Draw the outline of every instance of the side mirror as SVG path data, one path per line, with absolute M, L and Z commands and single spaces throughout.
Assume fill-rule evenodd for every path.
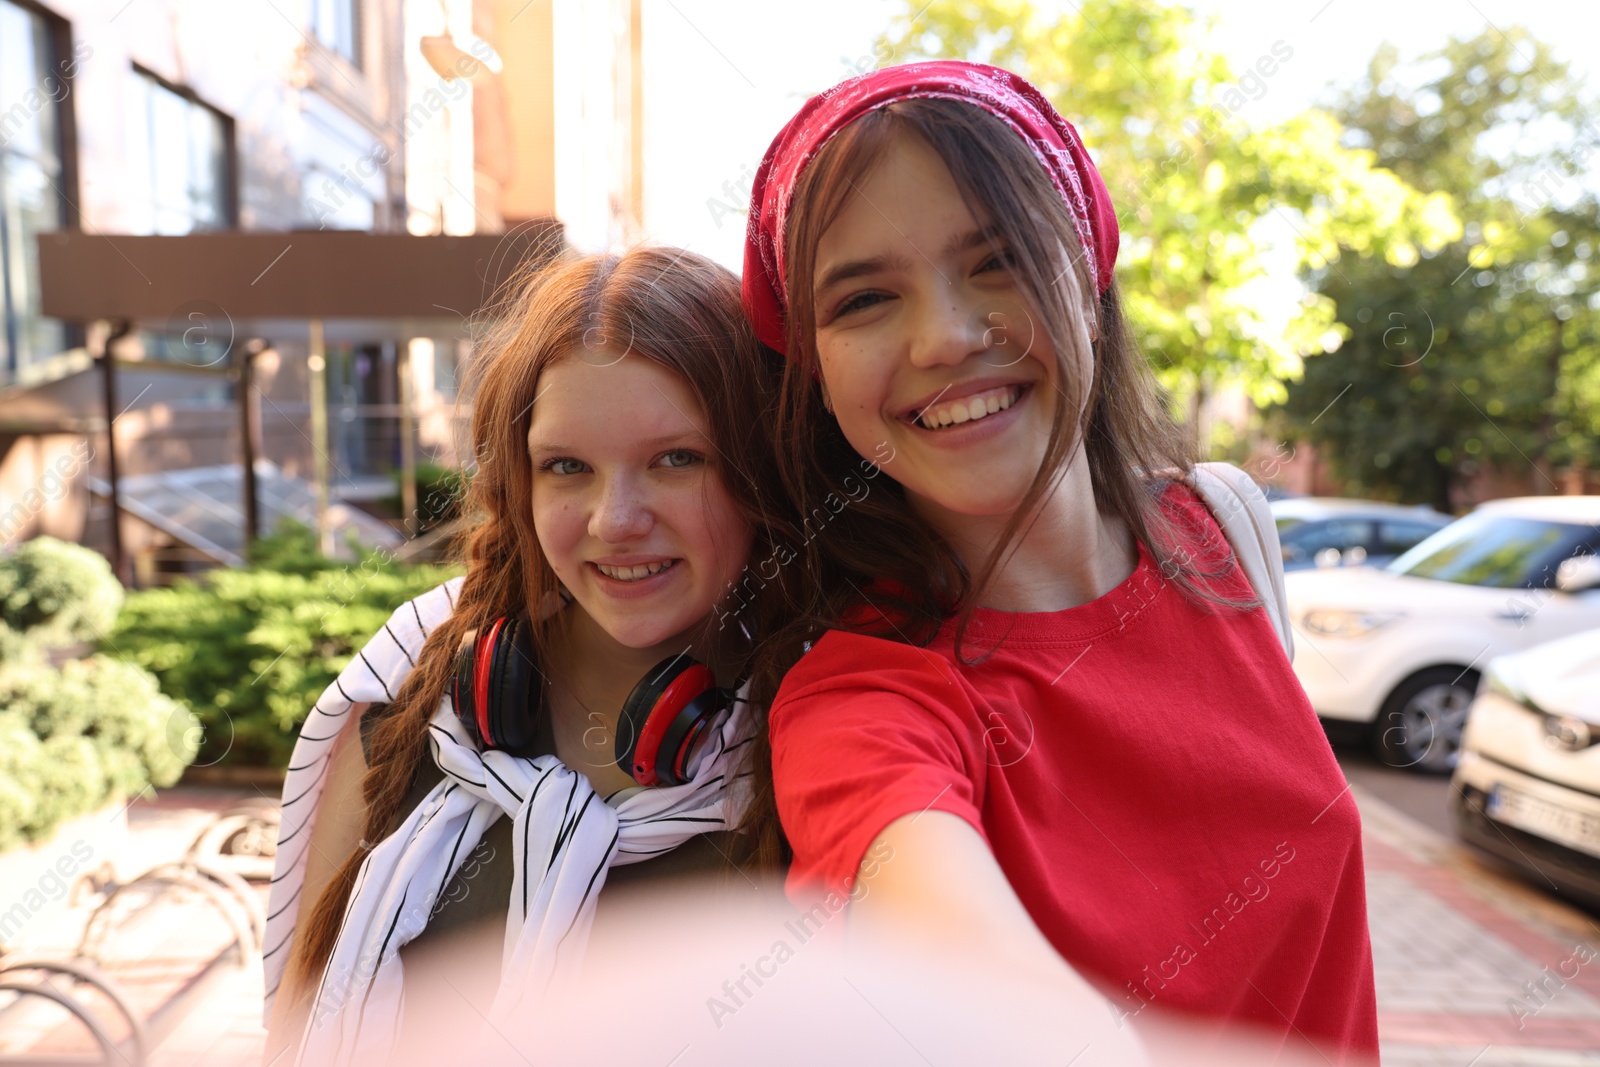
M 1600 555 L 1587 554 L 1572 557 L 1564 561 L 1558 568 L 1556 574 L 1556 587 L 1563 592 L 1578 593 L 1600 588 Z

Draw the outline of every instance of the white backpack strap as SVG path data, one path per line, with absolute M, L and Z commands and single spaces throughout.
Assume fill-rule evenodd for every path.
M 1218 462 L 1197 463 L 1185 480 L 1208 506 L 1233 549 L 1241 568 L 1264 605 L 1290 661 L 1294 655 L 1294 642 L 1289 616 L 1280 543 L 1275 522 L 1266 498 L 1251 476 L 1234 465 Z

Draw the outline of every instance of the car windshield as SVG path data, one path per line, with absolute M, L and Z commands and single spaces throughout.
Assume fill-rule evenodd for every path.
M 1392 573 L 1472 585 L 1507 588 L 1545 587 L 1553 584 L 1556 567 L 1595 537 L 1594 527 L 1519 517 L 1480 513 L 1466 517 L 1433 534 L 1390 563 L 1386 569 Z

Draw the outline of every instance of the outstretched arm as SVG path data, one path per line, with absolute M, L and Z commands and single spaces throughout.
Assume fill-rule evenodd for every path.
M 981 835 L 965 819 L 945 811 L 932 810 L 895 819 L 874 841 L 857 876 L 867 884 L 857 892 L 848 914 L 847 929 L 851 945 L 889 948 L 906 943 L 937 952 L 976 957 L 1019 977 L 1063 982 L 1098 1000 L 1100 995 L 1062 958 L 1031 919 Z
M 1157 1062 L 1199 1067 L 1191 1049 L 1153 1059 L 1145 1041 L 1095 988 L 1062 957 L 1034 923 L 980 833 L 963 818 L 950 812 L 932 810 L 896 818 L 873 842 L 858 874 L 859 882 L 845 920 L 849 951 L 876 954 L 903 968 L 909 960 L 916 973 L 935 975 L 934 988 L 958 989 L 970 1002 L 972 1032 L 992 1034 L 1006 1057 L 1026 1050 L 1065 1049 L 1064 1058 L 1082 1056 L 1084 1063 L 1114 1063 L 1126 1067 Z M 919 958 L 932 966 L 930 971 L 915 962 Z

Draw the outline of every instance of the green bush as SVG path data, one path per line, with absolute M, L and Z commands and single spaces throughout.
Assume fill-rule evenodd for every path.
M 447 567 L 397 564 L 387 552 L 367 552 L 356 565 L 329 560 L 316 553 L 312 533 L 303 526 L 284 526 L 260 541 L 247 569 L 215 569 L 198 580 L 129 594 L 104 650 L 138 664 L 158 677 L 162 691 L 181 701 L 198 716 L 203 732 L 199 762 L 284 767 L 291 753 L 296 731 L 321 693 L 398 606 L 460 572 Z
M 0 794 L 0 849 L 46 836 L 62 821 L 94 809 L 111 797 L 132 796 L 150 784 L 165 786 L 175 782 L 196 753 L 199 725 L 186 707 L 161 694 L 154 676 L 134 664 L 99 655 L 53 667 L 45 651 L 102 636 L 113 628 L 124 594 L 105 559 L 89 549 L 41 537 L 0 558 Z
M 42 662 L 44 658 L 43 650 L 28 640 L 25 634 L 13 629 L 4 622 L 0 622 L 0 664 L 7 664 L 29 662 Z
M 0 671 L 0 780 L 13 788 L 0 788 L 0 848 L 45 836 L 62 820 L 93 809 L 112 796 L 134 796 L 148 785 L 171 786 L 194 757 L 198 739 L 197 723 L 187 708 L 162 694 L 151 674 L 129 663 L 99 655 L 66 663 L 58 670 L 42 662 L 11 663 Z
M 99 638 L 113 626 L 124 592 L 104 557 L 89 549 L 45 536 L 25 542 L 13 553 L 0 556 L 0 623 L 41 647 L 56 647 Z

